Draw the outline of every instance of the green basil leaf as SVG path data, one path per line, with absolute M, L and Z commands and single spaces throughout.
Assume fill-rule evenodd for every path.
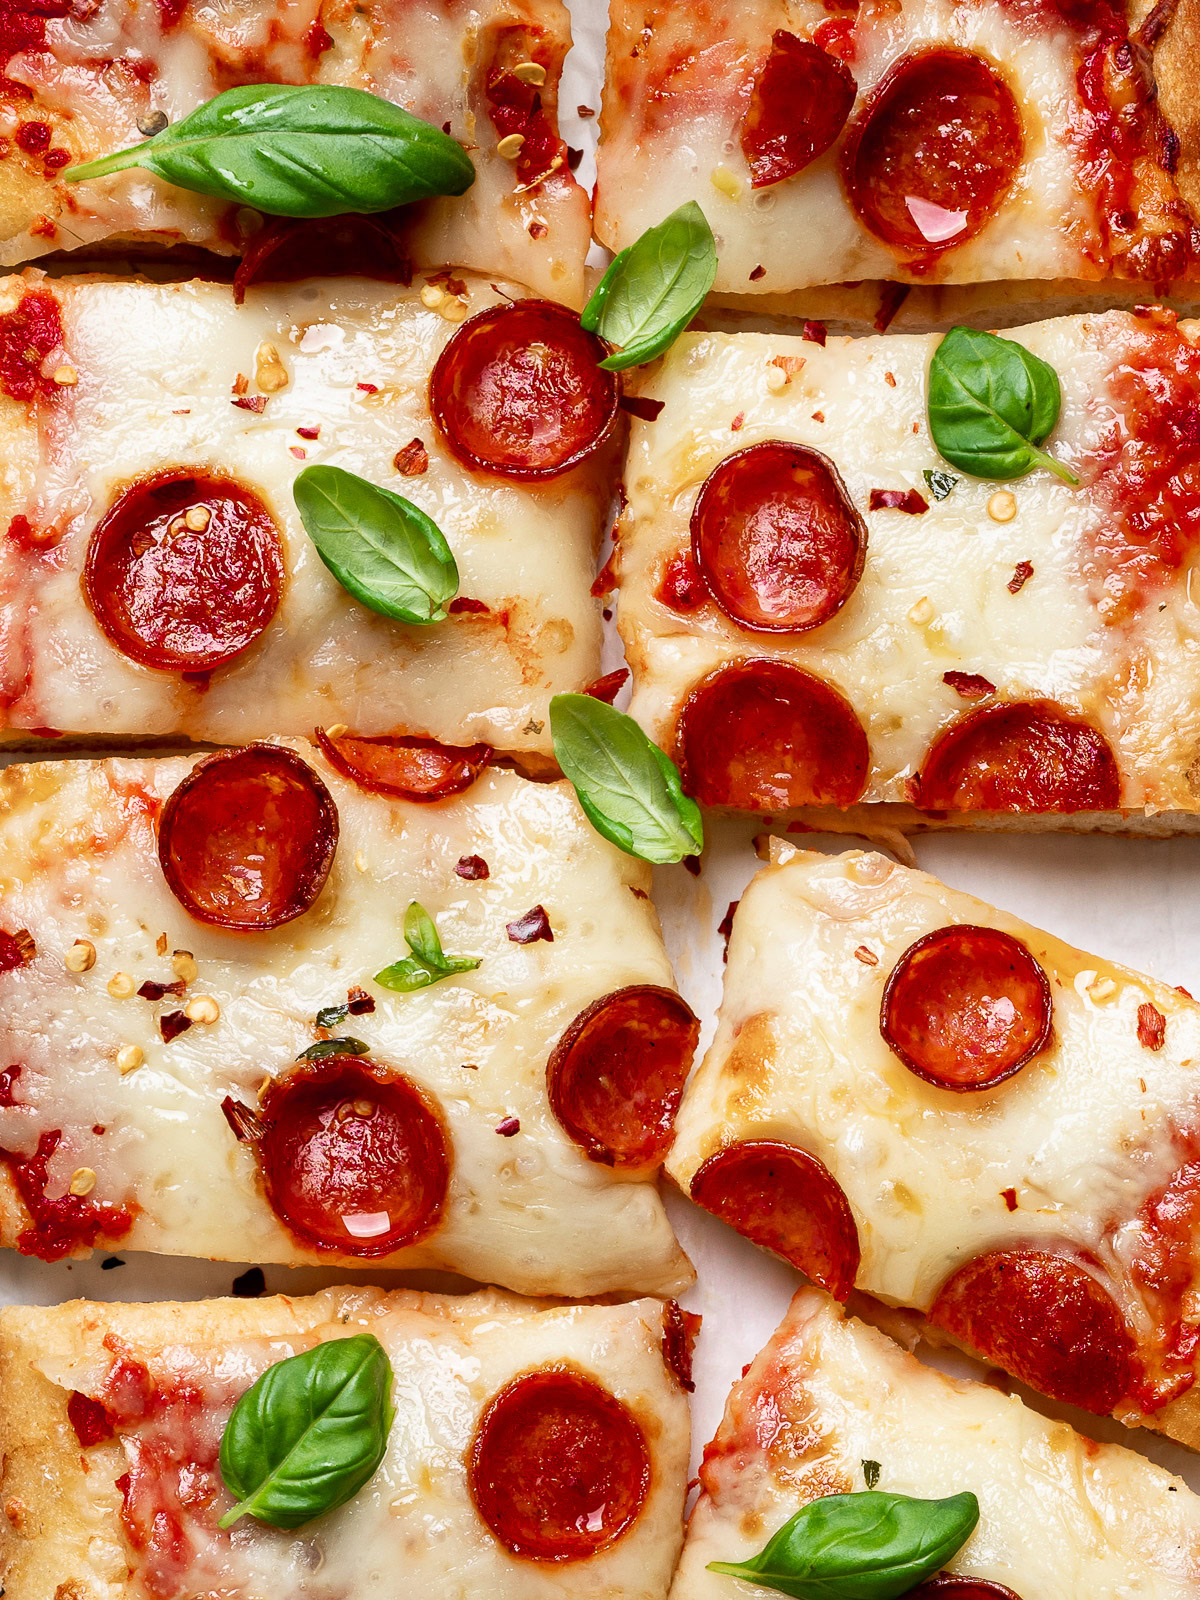
M 369 1481 L 383 1460 L 394 1415 L 391 1366 L 384 1348 L 372 1334 L 325 1342 L 269 1367 L 236 1403 L 224 1431 L 218 1456 L 222 1481 L 238 1503 L 219 1520 L 224 1529 L 248 1514 L 279 1528 L 293 1529 L 347 1502 Z
M 303 1050 L 295 1059 L 299 1061 L 314 1060 L 333 1055 L 364 1055 L 369 1053 L 369 1046 L 351 1035 L 319 1041 Z
M 604 702 L 583 694 L 558 694 L 550 702 L 551 726 L 555 755 L 562 770 L 575 789 L 580 805 L 598 832 L 630 854 L 655 863 L 676 862 L 703 849 L 704 838 L 700 811 L 694 801 L 683 793 L 678 769 L 631 717 Z
M 1064 464 L 1039 449 L 1058 421 L 1061 402 L 1059 378 L 1053 368 L 1016 342 L 959 325 L 949 331 L 938 346 L 929 368 L 928 417 L 934 444 L 947 461 L 976 477 L 1006 480 L 1022 476 L 1039 465 L 1069 484 L 1078 485 L 1078 477 Z
M 796 1600 L 896 1600 L 946 1565 L 969 1538 L 980 1518 L 977 1497 L 968 1491 L 940 1500 L 917 1499 L 898 1494 L 870 1491 L 847 1495 L 833 1495 L 814 1500 L 791 1518 L 756 1556 L 744 1563 L 708 1563 L 708 1569 L 777 1591 Z
M 939 502 L 945 500 L 953 490 L 959 480 L 956 476 L 937 469 L 924 469 L 922 475 L 934 500 Z
M 300 517 L 324 564 L 347 591 L 374 612 L 412 624 L 425 625 L 446 619 L 448 602 L 458 593 L 458 569 L 446 540 L 434 522 L 412 502 L 343 469 L 328 465 L 315 465 L 302 470 L 293 484 L 293 495 Z
M 349 1015 L 349 1007 L 347 1003 L 330 1005 L 322 1008 L 317 1012 L 315 1021 L 317 1027 L 328 1028 L 335 1026 Z
M 699 205 L 690 200 L 615 257 L 581 315 L 582 326 L 618 348 L 599 365 L 614 372 L 645 363 L 662 354 L 695 316 L 712 287 L 717 271 L 717 254 L 713 233 Z
M 445 956 L 434 921 L 421 905 L 414 901 L 408 907 L 404 922 L 404 936 L 412 954 L 379 971 L 373 980 L 377 983 L 396 992 L 409 992 L 426 987 L 444 977 L 478 968 L 482 958 Z
M 876 1489 L 881 1473 L 881 1462 L 871 1459 L 864 1459 L 861 1463 L 865 1483 L 868 1490 Z
M 439 195 L 461 195 L 474 182 L 475 170 L 463 147 L 441 131 L 381 97 L 353 87 L 250 84 L 227 90 L 143 143 L 62 172 L 70 182 L 94 178 L 137 166 L 179 187 L 280 216 L 317 219 L 346 213 L 371 213 Z

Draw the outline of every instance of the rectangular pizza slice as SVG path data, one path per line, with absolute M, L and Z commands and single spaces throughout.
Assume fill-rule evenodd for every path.
M 1194 92 L 1200 8 L 1137 0 L 862 0 L 830 6 L 820 0 L 612 0 L 595 222 L 602 242 L 618 251 L 683 200 L 696 200 L 709 218 L 721 250 L 717 290 L 754 296 L 861 278 L 918 283 L 1126 278 L 1162 283 L 1196 276 L 1199 199 Z
M 918 871 L 860 851 L 829 858 L 775 841 L 770 864 L 754 878 L 735 915 L 718 1031 L 683 1103 L 668 1171 L 693 1200 L 793 1263 L 842 1301 L 854 1287 L 892 1307 L 913 1308 L 936 1330 L 1053 1398 L 1200 1445 L 1197 1375 L 1200 1322 L 1195 1290 L 1200 1254 L 1200 1007 L 1185 992 L 1080 951 Z
M 558 76 L 571 41 L 568 12 L 560 0 L 241 0 L 216 7 L 194 0 L 15 1 L 0 39 L 0 103 L 4 180 L 0 211 L 0 263 L 11 266 L 55 250 L 177 244 L 245 255 L 246 274 L 275 278 L 326 270 L 404 277 L 411 267 L 468 267 L 517 280 L 556 300 L 579 306 L 591 226 L 588 199 L 573 177 L 557 121 Z M 366 217 L 296 223 L 184 190 L 139 169 L 84 182 L 64 182 L 65 169 L 134 146 L 227 89 L 258 83 L 337 85 L 374 92 L 454 137 L 467 149 L 477 174 L 467 193 Z
M 343 722 L 362 734 L 401 732 L 548 755 L 550 695 L 584 686 L 600 672 L 600 609 L 589 593 L 609 490 L 607 455 L 617 405 L 614 379 L 595 365 L 602 348 L 569 310 L 485 280 L 437 273 L 407 289 L 350 279 L 250 290 L 243 305 L 222 284 L 46 279 L 36 272 L 0 282 L 0 426 L 6 463 L 0 493 L 0 716 L 11 737 L 49 732 L 130 738 L 176 735 L 224 744 Z M 536 372 L 520 375 L 528 348 L 546 352 Z M 566 385 L 576 402 L 568 416 L 551 410 Z
M 648 892 L 650 869 L 592 831 L 566 782 L 532 783 L 506 771 L 448 773 L 445 799 L 396 800 L 387 790 L 409 759 L 385 743 L 326 739 L 325 754 L 301 743 L 255 745 L 202 757 L 14 764 L 0 778 L 0 1241 L 48 1260 L 106 1245 L 220 1259 L 438 1268 L 526 1292 L 577 1296 L 610 1291 L 670 1292 L 691 1277 L 654 1186 L 699 1028 L 675 990 Z
M 1200 790 L 1200 682 L 1194 664 L 1200 633 L 1196 600 L 1200 491 L 1194 437 L 1200 398 L 1200 325 L 1151 309 L 1070 317 L 1019 328 L 1012 338 L 961 329 L 946 335 L 833 338 L 816 322 L 803 335 L 687 333 L 639 384 L 615 566 L 620 589 L 620 625 L 634 677 L 633 715 L 683 767 L 686 787 L 704 804 L 752 812 L 855 807 L 906 824 L 1097 826 L 1167 832 L 1194 828 Z
M 929 1502 L 973 1493 L 978 1503 L 979 1521 L 958 1549 L 956 1530 L 937 1572 L 909 1590 L 913 1600 L 1081 1600 L 1081 1596 L 1138 1596 L 1140 1600 L 1190 1600 L 1200 1585 L 1200 1500 L 1180 1479 L 1120 1445 L 1098 1444 L 987 1385 L 955 1380 L 925 1366 L 875 1330 L 847 1317 L 819 1290 L 799 1291 L 778 1330 L 732 1390 L 717 1434 L 705 1450 L 700 1489 L 672 1594 L 676 1600 L 727 1600 L 768 1591 L 708 1569 L 711 1562 L 737 1567 L 751 1560 L 799 1511 L 795 1558 L 809 1557 L 814 1583 L 825 1576 L 830 1594 L 840 1592 L 828 1569 L 838 1555 L 849 1569 L 860 1550 L 865 1557 L 862 1593 L 899 1593 L 887 1560 L 914 1559 L 915 1536 L 925 1532 L 936 1557 L 937 1539 L 927 1507 L 900 1506 L 888 1523 L 885 1496 Z M 875 1516 L 875 1540 L 853 1549 L 849 1538 Z M 822 1554 L 813 1536 L 824 1511 L 831 1534 Z M 873 1501 L 821 1501 L 872 1493 Z
M 0 1536 L 0 1578 L 12 1600 L 194 1600 L 228 1595 L 340 1600 L 376 1593 L 431 1600 L 478 1594 L 493 1600 L 554 1600 L 584 1594 L 614 1600 L 664 1600 L 680 1547 L 689 1439 L 684 1338 L 679 1308 L 648 1299 L 612 1306 L 551 1307 L 492 1292 L 458 1298 L 363 1288 L 330 1289 L 310 1297 L 131 1305 L 72 1302 L 52 1308 L 11 1308 L 0 1314 L 0 1367 L 5 1397 L 0 1439 L 5 1520 Z M 383 1370 L 375 1386 L 348 1386 L 339 1406 L 342 1429 L 386 1430 L 381 1464 L 350 1499 L 321 1515 L 308 1479 L 338 1489 L 358 1441 L 321 1428 L 320 1388 L 295 1383 L 318 1361 L 352 1365 L 364 1356 Z M 225 1485 L 248 1467 L 246 1445 L 282 1438 L 308 1405 L 317 1423 L 290 1485 L 289 1521 L 269 1496 L 225 1530 L 219 1526 L 237 1499 Z M 274 1392 L 245 1424 L 229 1425 L 235 1404 L 268 1372 Z M 228 1430 L 242 1447 L 217 1455 Z M 389 1391 L 395 1416 L 379 1418 Z

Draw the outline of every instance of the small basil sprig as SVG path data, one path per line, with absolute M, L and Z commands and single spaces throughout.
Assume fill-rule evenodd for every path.
M 370 1480 L 383 1460 L 394 1415 L 391 1366 L 385 1350 L 373 1334 L 327 1341 L 269 1367 L 237 1402 L 224 1431 L 218 1456 L 222 1481 L 238 1503 L 219 1520 L 223 1529 L 248 1514 L 279 1528 L 293 1529 L 346 1503 Z
M 302 470 L 293 484 L 293 495 L 300 517 L 324 564 L 351 595 L 376 613 L 412 624 L 425 625 L 446 619 L 448 602 L 458 593 L 458 568 L 442 532 L 428 516 L 408 500 L 343 469 L 328 465 L 315 465 Z
M 316 1060 L 335 1055 L 361 1056 L 369 1053 L 369 1045 L 352 1036 L 343 1036 L 319 1041 L 306 1048 L 295 1059 L 299 1062 Z
M 461 194 L 474 182 L 475 170 L 463 147 L 438 129 L 379 96 L 349 86 L 253 84 L 227 90 L 141 144 L 63 171 L 68 181 L 92 179 L 137 166 L 177 186 L 279 216 L 319 219 L 345 213 L 372 213 L 435 196 Z
M 1073 486 L 1079 478 L 1064 464 L 1037 448 L 1048 438 L 1058 419 L 1061 403 L 1060 379 L 1052 367 L 1016 342 L 959 325 L 948 331 L 931 360 L 928 389 L 928 417 L 934 444 L 945 459 L 973 476 L 1003 480 L 1018 478 L 1040 465 Z
M 421 905 L 414 901 L 408 907 L 404 921 L 404 936 L 412 954 L 379 971 L 373 980 L 384 987 L 399 992 L 410 992 L 427 986 L 447 976 L 476 969 L 480 966 L 482 958 L 445 956 L 434 921 Z
M 979 1502 L 969 1491 L 936 1501 L 870 1490 L 864 1493 L 828 1496 L 813 1501 L 789 1520 L 757 1556 L 744 1563 L 708 1563 L 709 1570 L 738 1578 L 800 1600 L 896 1600 L 942 1568 L 968 1540 L 979 1519 Z
M 560 693 L 549 702 L 555 759 L 575 789 L 581 807 L 598 832 L 630 854 L 654 863 L 673 863 L 702 850 L 704 841 L 702 818 L 695 802 L 683 793 L 678 768 L 630 716 L 589 695 Z
M 602 368 L 617 371 L 646 363 L 663 353 L 698 312 L 717 275 L 717 256 L 714 235 L 699 205 L 690 200 L 614 258 L 581 315 L 582 326 L 616 347 L 616 352 L 600 362 Z

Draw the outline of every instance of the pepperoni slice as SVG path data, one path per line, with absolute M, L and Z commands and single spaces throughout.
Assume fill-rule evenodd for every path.
M 1101 732 L 1043 700 L 986 706 L 964 715 L 940 734 L 927 755 L 916 785 L 917 804 L 924 809 L 1029 812 L 1070 812 L 1117 809 L 1120 802 L 1120 777 L 1113 752 Z
M 705 1161 L 691 1180 L 690 1198 L 756 1244 L 783 1257 L 841 1302 L 845 1300 L 853 1287 L 861 1256 L 856 1223 L 844 1192 L 822 1162 L 808 1152 L 780 1141 L 762 1140 L 733 1144 Z
M 902 955 L 885 983 L 879 1027 L 886 1043 L 909 1069 L 928 1082 L 956 1091 L 984 1090 L 1013 1075 L 1044 1049 L 1050 1040 L 1053 1003 L 1049 982 L 1042 967 L 1017 938 L 994 928 L 968 925 L 941 928 L 915 941 Z
M 853 75 L 845 64 L 815 45 L 782 29 L 774 32 L 770 53 L 756 76 L 741 131 L 741 148 L 750 169 L 754 189 L 773 184 L 798 173 L 831 147 L 843 127 L 855 102 L 857 87 Z
M 268 1088 L 260 1108 L 263 1127 L 258 1150 L 267 1196 L 278 1217 L 306 1246 L 364 1257 L 384 1256 L 427 1236 L 439 1223 L 447 1196 L 451 1161 L 449 1143 L 438 1111 L 412 1082 L 361 1057 L 334 1056 L 297 1068 Z
M 430 378 L 430 402 L 433 419 L 453 453 L 467 466 L 518 480 L 548 479 L 563 473 L 594 453 L 609 434 L 618 410 L 618 387 L 614 376 L 597 365 L 608 354 L 603 342 L 580 326 L 577 313 L 550 301 L 527 299 L 490 308 L 465 321 L 442 350 Z
M 192 917 L 224 928 L 250 932 L 274 929 L 306 912 L 314 904 L 330 873 L 338 837 L 338 815 L 334 801 L 316 773 L 290 749 L 264 744 L 212 754 L 199 761 L 171 794 L 162 811 L 158 836 L 159 859 L 169 888 Z
M 848 196 L 864 227 L 887 245 L 901 252 L 925 255 L 962 244 L 979 233 L 1006 198 L 1024 156 L 1022 119 L 1012 92 L 993 67 L 976 54 L 952 49 L 934 49 L 903 58 L 886 74 L 853 127 L 843 150 L 842 169 Z
M 866 555 L 866 529 L 831 461 L 815 449 L 770 440 L 740 451 L 721 462 L 702 487 L 691 516 L 692 553 L 714 599 L 724 612 L 743 627 L 753 630 L 803 632 L 822 624 L 839 611 L 857 585 Z
M 674 1120 L 699 1035 L 699 1022 L 687 1004 L 671 990 L 646 984 L 620 989 L 593 1002 L 573 1019 L 553 1049 L 547 1068 L 548 1093 L 553 1112 L 571 1138 L 595 1161 L 621 1167 L 658 1165 L 664 1159 L 672 1141 Z
M 1048 1397 L 1107 1415 L 1129 1390 L 1134 1374 L 1134 1344 L 1115 1301 L 1091 1273 L 1068 1257 L 1034 1249 L 998 1250 L 976 1258 L 957 1271 L 943 1286 L 928 1317 L 931 1322 Z
M 335 769 L 367 791 L 420 803 L 432 802 L 457 795 L 471 786 L 491 759 L 492 747 L 482 744 L 455 748 L 426 737 L 361 736 L 350 734 L 333 737 L 319 729 L 314 733 L 320 748 Z
M 257 495 L 229 479 L 172 470 L 134 482 L 112 505 L 91 534 L 84 567 L 84 593 L 97 622 L 114 645 L 135 662 L 154 669 L 179 672 L 209 671 L 233 661 L 262 635 L 278 609 L 284 578 L 282 543 L 276 524 Z
M 839 692 L 820 679 L 786 663 L 764 659 L 734 661 L 709 675 L 688 695 L 679 720 L 679 754 L 688 791 L 704 804 L 742 810 L 776 810 L 809 805 L 850 806 L 861 797 L 867 782 L 869 751 L 866 735 L 851 706 Z
M 470 1450 L 468 1472 L 470 1491 L 479 1514 L 500 1543 L 514 1555 L 537 1561 L 562 1562 L 584 1559 L 615 1543 L 635 1522 L 650 1491 L 651 1460 L 642 1428 L 627 1406 L 587 1375 L 566 1366 L 548 1368 L 516 1377 L 493 1397 L 482 1417 Z
M 941 1574 L 930 1579 L 906 1595 L 905 1600 L 1021 1600 L 1020 1596 L 1007 1586 L 987 1580 L 946 1574 Z

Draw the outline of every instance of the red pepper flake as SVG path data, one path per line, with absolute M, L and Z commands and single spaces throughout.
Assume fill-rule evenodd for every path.
M 812 420 L 819 423 L 825 423 L 825 414 L 821 411 L 817 411 L 812 414 Z
M 960 697 L 967 700 L 981 699 L 995 692 L 995 685 L 981 675 L 972 673 L 951 670 L 943 673 L 943 682 L 955 690 Z
M 137 989 L 137 994 L 144 999 L 155 1002 L 161 1000 L 165 995 L 180 996 L 184 994 L 186 986 L 183 980 L 178 980 L 168 983 L 163 983 L 152 980 L 147 980 Z
M 1034 568 L 1031 562 L 1025 560 L 1017 563 L 1012 577 L 1007 584 L 1008 591 L 1013 594 L 1019 593 L 1024 585 L 1034 574 Z
M 29 154 L 40 154 L 49 148 L 51 141 L 51 129 L 47 123 L 40 121 L 30 121 L 20 124 L 16 136 L 16 143 L 21 150 Z
M 879 965 L 879 957 L 865 945 L 859 945 L 854 952 L 855 958 L 863 964 L 873 967 Z
M 379 392 L 379 386 L 368 382 L 359 382 L 355 385 L 358 390 L 367 394 L 375 394 Z
M 629 668 L 621 668 L 599 678 L 584 688 L 583 693 L 611 705 L 615 703 L 615 698 L 630 676 Z
M 490 875 L 490 870 L 486 861 L 478 855 L 463 855 L 458 861 L 455 870 L 457 876 L 469 881 L 486 880 Z
M 749 281 L 755 282 L 759 281 L 765 276 L 766 272 L 765 266 L 759 264 L 749 273 Z
M 474 598 L 463 596 L 456 596 L 450 603 L 447 609 L 450 614 L 485 614 L 490 612 L 490 608 L 486 603 Z
M 320 434 L 320 425 L 315 426 L 298 426 L 295 431 L 300 437 L 310 441 L 314 441 L 318 439 Z
M 520 1120 L 514 1116 L 509 1116 L 496 1126 L 495 1133 L 503 1137 L 512 1137 L 520 1131 Z
M 307 460 L 307 452 L 302 446 L 289 446 L 289 453 L 295 458 L 299 460 Z
M 1009 1212 L 1014 1212 L 1017 1208 L 1017 1194 L 1014 1187 L 1010 1187 L 1001 1191 L 1001 1195 L 1005 1202 Z
M 267 403 L 267 395 L 246 395 L 233 398 L 231 402 L 234 406 L 241 408 L 253 413 L 259 414 L 264 411 Z
M 35 941 L 27 929 L 22 928 L 12 933 L 0 929 L 0 972 L 16 970 L 28 965 L 37 955 Z
M 243 395 L 247 393 L 249 386 L 249 379 L 245 374 L 238 372 L 231 387 L 231 393 L 235 395 Z
M 656 597 L 661 603 L 678 612 L 685 613 L 697 610 L 705 604 L 709 598 L 707 587 L 690 551 L 684 550 L 671 559 L 665 568 Z
M 890 371 L 885 371 L 884 378 L 889 387 L 895 388 L 897 385 L 897 380 L 894 374 Z
M 169 1043 L 192 1026 L 192 1021 L 181 1009 L 163 1015 L 159 1020 L 160 1031 L 164 1042 Z
M 1146 1002 L 1139 1006 L 1137 1016 L 1137 1034 L 1140 1045 L 1155 1052 L 1162 1048 L 1165 1038 L 1166 1018 L 1153 1004 Z
M 791 380 L 806 366 L 806 357 L 782 355 L 773 358 L 770 364 L 783 372 L 785 376 L 785 387 L 791 384 Z
M 1194 997 L 1190 991 L 1185 987 L 1180 985 L 1175 986 L 1176 991 L 1190 1001 L 1194 1001 Z
M 44 168 L 49 171 L 56 171 L 67 165 L 72 159 L 69 151 L 61 147 L 54 147 L 47 151 L 43 159 Z
M 803 339 L 821 346 L 825 346 L 827 338 L 827 329 L 824 323 L 814 320 L 806 320 L 803 325 L 802 334 Z
M 21 546 L 27 548 L 36 543 L 33 527 L 28 517 L 23 514 L 18 514 L 13 516 L 9 523 L 6 537 Z
M 394 469 L 402 475 L 407 477 L 423 475 L 428 469 L 429 461 L 427 449 L 420 438 L 413 438 L 410 442 L 396 453 L 393 460 Z
M 731 431 L 740 431 L 744 425 L 744 412 L 739 412 L 733 419 L 730 425 Z
M 594 109 L 582 104 L 577 106 L 577 114 L 580 118 L 585 120 L 595 117 L 596 113 Z
M 883 509 L 893 509 L 909 514 L 922 514 L 930 508 L 928 502 L 917 490 L 871 489 L 869 497 L 869 509 L 873 511 Z
M 259 1140 L 263 1131 L 263 1125 L 260 1117 L 256 1111 L 227 1094 L 221 1103 L 221 1110 L 236 1139 L 240 1142 L 249 1142 Z
M 72 1391 L 67 1402 L 67 1415 L 81 1446 L 88 1448 L 111 1438 L 114 1430 L 106 1408 L 99 1402 L 77 1391 Z
M 544 907 L 538 904 L 512 923 L 506 924 L 506 931 L 510 940 L 517 943 L 524 944 L 540 941 L 553 942 L 554 936 Z
M 733 928 L 734 918 L 741 900 L 734 900 L 729 902 L 724 916 L 718 925 L 717 931 L 724 939 L 723 964 L 728 962 L 728 948 Z
M 665 402 L 639 396 L 621 395 L 618 402 L 620 409 L 641 420 L 651 422 L 656 420 L 664 408 Z
M 528 231 L 532 239 L 538 240 L 546 237 L 549 231 L 548 226 L 542 221 L 535 219 L 528 224 Z
M 363 1015 L 373 1013 L 376 1008 L 376 1003 L 373 997 L 360 987 L 356 986 L 348 990 L 347 1009 L 351 1015 Z

